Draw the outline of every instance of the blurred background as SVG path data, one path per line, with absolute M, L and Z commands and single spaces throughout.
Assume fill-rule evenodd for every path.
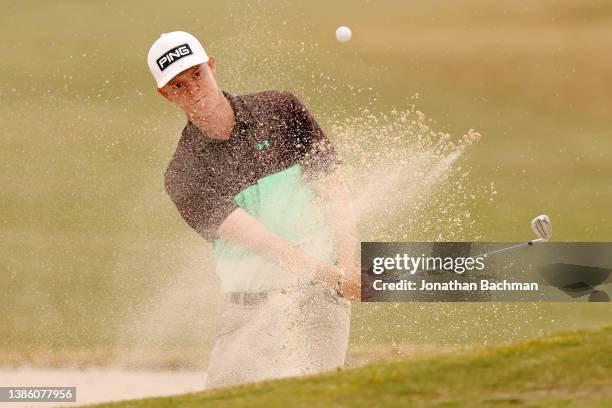
M 300 96 L 346 157 L 347 173 L 357 201 L 373 204 L 360 224 L 360 240 L 444 240 L 519 241 L 531 238 L 528 222 L 543 212 L 552 217 L 556 241 L 610 241 L 612 212 L 612 130 L 610 126 L 612 81 L 612 3 L 605 1 L 352 1 L 277 1 L 219 2 L 185 0 L 177 3 L 156 1 L 140 2 L 21 1 L 4 4 L 1 16 L 0 115 L 2 126 L 0 202 L 0 364 L 124 364 L 172 367 L 204 366 L 213 340 L 218 289 L 209 246 L 185 224 L 164 191 L 163 176 L 185 123 L 183 114 L 157 94 L 146 63 L 148 48 L 161 32 L 183 30 L 193 33 L 217 60 L 218 80 L 223 89 L 235 94 L 285 88 Z M 611 325 L 612 309 L 608 304 L 518 304 L 409 304 L 356 304 L 353 313 L 350 354 L 355 361 L 370 352 L 375 359 L 407 344 L 430 349 L 518 340 L 560 330 Z M 343 24 L 354 31 L 350 43 L 338 43 L 333 33 Z M 461 137 L 473 129 L 481 135 L 468 143 Z

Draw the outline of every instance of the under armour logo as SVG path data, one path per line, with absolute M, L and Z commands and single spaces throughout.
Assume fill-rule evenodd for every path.
M 257 146 L 258 149 L 261 150 L 266 149 L 270 147 L 270 142 L 268 140 L 264 140 L 262 143 L 258 143 Z

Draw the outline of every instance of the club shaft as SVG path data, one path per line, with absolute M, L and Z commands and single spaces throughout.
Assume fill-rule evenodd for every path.
M 472 258 L 483 257 L 487 257 L 501 253 L 510 251 L 529 246 L 532 246 L 540 243 L 545 241 L 542 239 L 538 239 L 534 240 L 518 244 L 497 250 L 496 250 L 475 256 Z
M 469 258 L 477 258 L 481 257 L 485 258 L 494 255 L 530 246 L 536 245 L 545 241 L 543 238 L 534 240 L 518 244 L 497 250 L 491 251 L 486 253 L 471 257 Z M 383 279 L 383 281 L 398 281 L 405 278 L 419 273 L 426 272 L 432 272 L 436 269 L 422 269 L 416 271 L 400 275 L 400 276 Z

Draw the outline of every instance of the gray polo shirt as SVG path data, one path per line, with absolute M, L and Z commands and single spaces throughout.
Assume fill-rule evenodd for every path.
M 333 146 L 312 116 L 298 99 L 289 92 L 271 91 L 237 97 L 224 92 L 234 111 L 236 122 L 229 140 L 217 140 L 209 138 L 190 122 L 184 128 L 175 153 L 165 173 L 166 190 L 183 218 L 190 226 L 208 241 L 213 243 L 222 291 L 260 291 L 284 286 L 293 278 L 242 246 L 219 237 L 216 230 L 229 214 L 240 206 L 271 231 L 293 242 L 304 245 L 309 252 L 324 261 L 333 261 L 333 243 L 322 212 L 315 202 L 309 181 L 334 171 L 338 162 Z

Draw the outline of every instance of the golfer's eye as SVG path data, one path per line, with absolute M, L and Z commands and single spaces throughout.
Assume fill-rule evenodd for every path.
M 196 71 L 194 74 L 194 78 L 199 78 L 201 75 L 200 71 Z
M 173 89 L 177 90 L 181 88 L 182 88 L 182 84 L 180 83 L 174 83 L 172 86 Z

